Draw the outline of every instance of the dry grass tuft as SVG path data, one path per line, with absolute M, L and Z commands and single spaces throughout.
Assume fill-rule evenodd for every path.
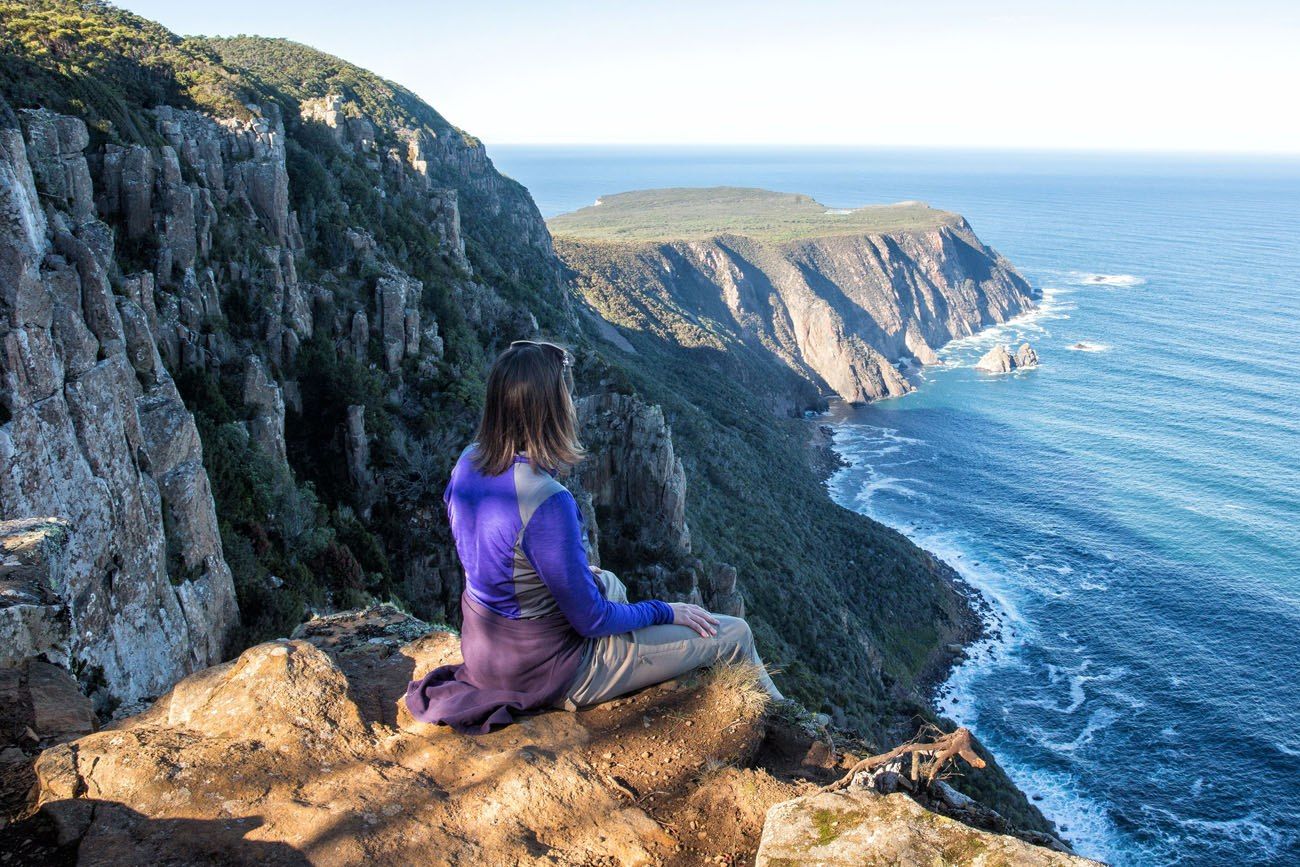
M 704 684 L 706 688 L 717 693 L 720 699 L 730 702 L 738 721 L 751 722 L 758 720 L 767 712 L 773 700 L 760 683 L 760 668 L 750 662 L 714 666 L 708 673 Z

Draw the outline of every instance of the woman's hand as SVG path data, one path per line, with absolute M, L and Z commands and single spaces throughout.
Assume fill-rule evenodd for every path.
M 704 609 L 694 604 L 677 602 L 669 604 L 673 612 L 673 624 L 685 626 L 692 629 L 704 638 L 716 636 L 719 622 L 714 616 Z

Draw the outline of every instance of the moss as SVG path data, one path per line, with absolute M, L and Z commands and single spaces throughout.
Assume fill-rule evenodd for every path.
M 843 833 L 855 827 L 863 821 L 867 815 L 864 811 L 840 811 L 821 808 L 813 811 L 811 818 L 813 826 L 817 833 L 817 845 L 822 846 L 831 843 Z

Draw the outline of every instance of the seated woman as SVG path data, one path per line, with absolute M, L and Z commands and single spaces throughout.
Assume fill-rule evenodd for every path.
M 572 399 L 571 355 L 559 345 L 517 340 L 497 359 L 490 372 L 478 438 L 459 457 L 443 497 L 466 581 L 461 602 L 463 664 L 440 667 L 407 687 L 406 706 L 419 721 L 448 724 L 463 732 L 486 732 L 512 721 L 512 713 L 550 707 L 574 708 L 598 703 L 716 662 L 756 663 L 763 686 L 776 700 L 782 697 L 762 667 L 749 626 L 743 619 L 711 614 L 697 605 L 652 600 L 629 604 L 624 586 L 613 573 L 590 568 L 584 551 L 582 518 L 574 497 L 554 476 L 582 460 Z

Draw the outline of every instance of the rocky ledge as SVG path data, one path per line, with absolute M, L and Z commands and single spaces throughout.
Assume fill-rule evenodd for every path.
M 414 721 L 398 700 L 412 675 L 459 658 L 457 637 L 385 606 L 310 620 L 289 639 L 254 646 L 233 661 L 190 675 L 145 712 L 41 753 L 31 814 L 9 830 L 8 848 L 26 861 L 106 865 L 151 863 L 396 864 L 433 861 L 452 864 L 747 864 L 762 842 L 764 864 L 859 863 L 902 854 L 926 863 L 961 852 L 987 852 L 997 862 L 1056 865 L 1084 861 L 944 818 L 908 797 L 853 788 L 824 806 L 816 787 L 839 776 L 853 756 L 837 756 L 830 743 L 797 719 L 773 712 L 748 669 L 718 669 L 578 713 L 541 713 L 490 735 L 473 737 Z M 976 824 L 997 822 L 982 810 Z

